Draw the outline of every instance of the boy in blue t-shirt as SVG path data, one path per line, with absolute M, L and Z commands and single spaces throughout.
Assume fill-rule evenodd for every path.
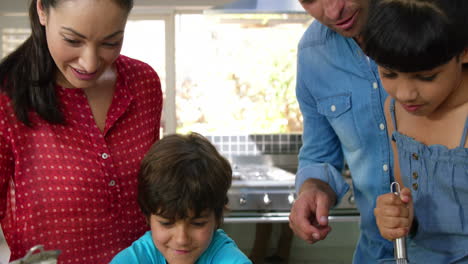
M 157 264 L 207 264 L 211 263 L 242 264 L 248 264 L 252 263 L 239 249 L 233 240 L 226 235 L 219 227 L 223 219 L 223 212 L 228 201 L 227 192 L 231 185 L 232 177 L 232 170 L 228 161 L 218 153 L 216 149 L 209 141 L 199 134 L 193 133 L 187 135 L 169 135 L 154 144 L 143 160 L 138 180 L 138 202 L 151 228 L 148 232 L 130 246 L 116 255 L 110 264 L 126 263 Z

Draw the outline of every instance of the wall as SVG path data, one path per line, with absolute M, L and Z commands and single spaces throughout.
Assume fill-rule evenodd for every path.
M 0 2 L 0 13 L 19 12 L 26 12 L 29 1 L 30 0 L 3 0 L 1 1 Z

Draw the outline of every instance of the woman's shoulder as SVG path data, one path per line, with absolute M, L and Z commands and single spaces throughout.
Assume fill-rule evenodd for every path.
M 12 108 L 10 102 L 11 101 L 8 97 L 7 95 L 0 91 L 0 136 L 7 130 L 8 124 L 8 119 L 9 113 L 13 112 L 12 111 Z
M 10 104 L 11 100 L 7 93 L 0 88 L 0 105 Z
M 137 77 L 157 77 L 157 74 L 155 70 L 148 64 L 142 61 L 128 57 L 124 55 L 120 55 L 115 62 L 119 75 Z
M 0 92 L 0 114 L 2 117 L 6 117 L 8 115 L 12 115 L 14 111 L 13 108 L 12 101 L 8 95 L 1 91 Z
M 122 55 L 120 55 L 115 62 L 118 78 L 125 86 L 132 90 L 132 94 L 138 91 L 150 91 L 156 93 L 157 97 L 162 96 L 160 79 L 158 75 L 154 69 L 149 65 L 145 62 Z
M 116 60 L 116 63 L 119 63 L 129 67 L 150 67 L 148 64 L 140 60 L 126 56 L 127 55 L 120 54 Z

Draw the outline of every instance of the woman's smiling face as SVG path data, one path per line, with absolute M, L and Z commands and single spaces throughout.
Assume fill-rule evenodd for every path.
M 119 55 L 122 45 L 125 26 L 129 12 L 111 0 L 78 0 L 62 1 L 54 8 L 43 10 L 40 0 L 37 4 L 40 23 L 45 27 L 48 46 L 51 55 L 59 71 L 57 77 L 57 83 L 65 87 L 74 88 L 83 88 L 92 87 L 106 71 L 110 69 L 113 63 Z

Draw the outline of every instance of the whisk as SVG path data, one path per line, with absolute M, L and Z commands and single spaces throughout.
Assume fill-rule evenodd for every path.
M 396 264 L 408 264 L 406 248 L 406 242 L 405 237 L 401 237 L 399 238 L 398 238 L 393 241 L 394 247 L 394 255 L 396 262 Z M 400 195 L 400 186 L 397 182 L 393 182 L 390 188 L 393 193 L 398 196 Z

